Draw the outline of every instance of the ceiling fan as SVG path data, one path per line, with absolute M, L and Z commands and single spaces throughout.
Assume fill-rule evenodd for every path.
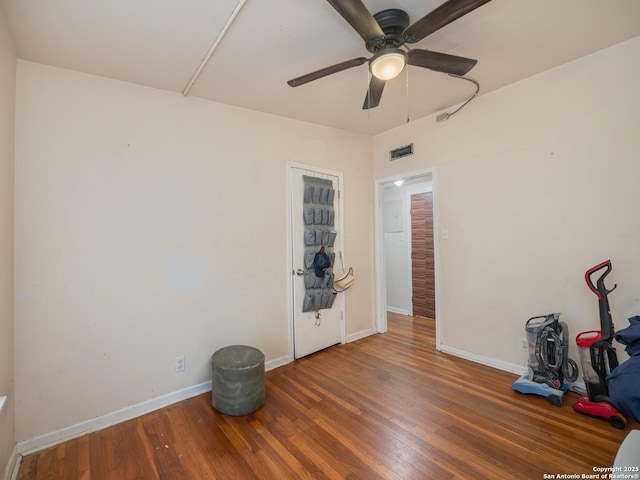
M 470 12 L 489 2 L 491 0 L 449 0 L 444 3 L 411 25 L 408 14 L 401 9 L 387 9 L 372 15 L 361 0 L 327 0 L 363 39 L 367 50 L 373 54 L 370 58 L 360 57 L 333 65 L 287 81 L 291 87 L 296 87 L 321 78 L 368 62 L 371 75 L 368 91 L 362 109 L 378 107 L 386 81 L 395 78 L 407 64 L 459 76 L 464 75 L 474 67 L 478 60 L 420 49 L 408 49 L 407 44 L 415 43 Z

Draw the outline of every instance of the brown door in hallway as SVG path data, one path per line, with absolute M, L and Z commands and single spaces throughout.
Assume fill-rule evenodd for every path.
M 435 319 L 435 272 L 433 226 L 433 192 L 411 194 L 411 252 L 412 274 L 412 293 L 413 315 Z

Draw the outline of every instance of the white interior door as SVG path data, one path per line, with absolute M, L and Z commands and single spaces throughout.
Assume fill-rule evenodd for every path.
M 290 221 L 292 266 L 293 328 L 294 358 L 299 358 L 339 343 L 344 343 L 344 293 L 333 295 L 331 299 L 326 296 L 332 287 L 326 278 L 329 288 L 309 288 L 310 281 L 314 281 L 314 270 L 310 263 L 310 255 L 324 247 L 326 252 L 336 256 L 331 270 L 326 270 L 327 274 L 342 272 L 340 257 L 342 242 L 341 228 L 342 222 L 339 193 L 342 181 L 340 173 L 306 166 L 290 165 L 289 177 L 290 207 L 291 216 Z M 305 176 L 321 180 L 324 188 L 333 189 L 333 214 L 332 225 L 309 221 L 309 216 L 305 217 L 305 209 L 313 208 L 328 211 L 330 207 L 329 203 L 305 202 Z M 332 240 L 327 242 L 326 233 L 324 239 L 309 245 L 309 236 L 305 237 L 311 230 L 330 231 Z M 310 308 L 308 302 L 310 298 L 314 305 Z M 307 284 L 305 287 L 305 276 L 307 276 Z M 332 307 L 326 308 L 328 302 Z

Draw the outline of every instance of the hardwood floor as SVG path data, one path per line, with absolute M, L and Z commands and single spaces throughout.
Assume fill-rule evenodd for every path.
M 210 394 L 204 394 L 149 414 L 24 457 L 17 480 L 68 479 L 78 480 L 183 479 L 449 479 L 543 479 L 545 474 L 593 474 L 593 467 L 611 466 L 618 447 L 630 428 L 640 428 L 633 420 L 624 432 L 613 428 L 606 421 L 582 416 L 571 410 L 577 395 L 568 393 L 562 407 L 552 407 L 543 397 L 518 395 L 510 386 L 517 376 L 434 351 L 434 321 L 389 314 L 389 332 L 323 351 L 266 373 L 266 405 L 256 413 L 245 417 L 228 417 L 212 409 Z

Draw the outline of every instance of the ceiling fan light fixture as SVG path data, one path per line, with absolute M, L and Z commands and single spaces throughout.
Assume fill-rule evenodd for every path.
M 407 55 L 403 50 L 396 48 L 388 48 L 378 52 L 370 59 L 370 72 L 376 77 L 381 80 L 390 80 L 398 76 L 405 66 L 407 61 Z

